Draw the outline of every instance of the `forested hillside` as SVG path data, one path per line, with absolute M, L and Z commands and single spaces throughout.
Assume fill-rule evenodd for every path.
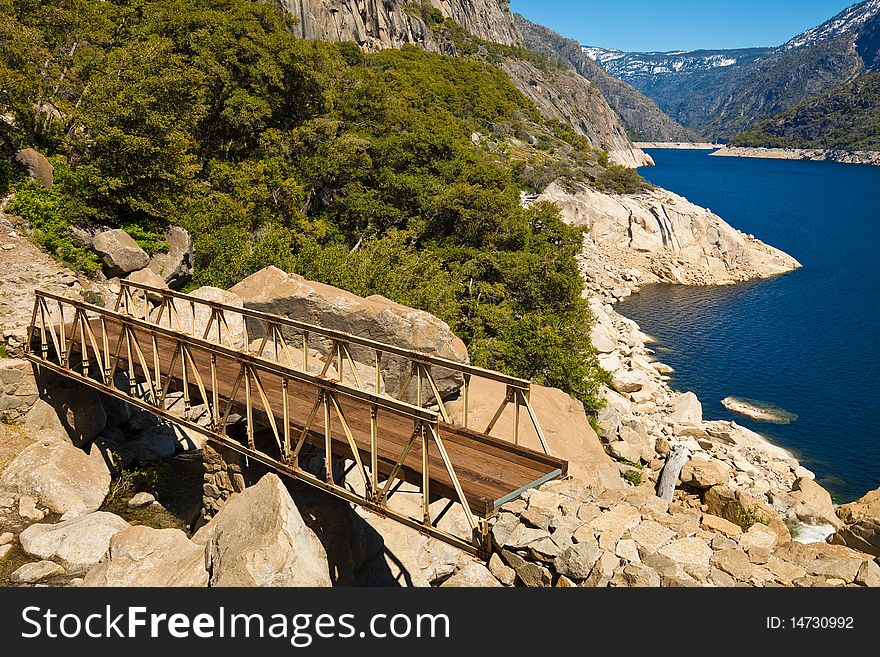
M 762 122 L 732 138 L 729 143 L 734 146 L 810 149 L 824 149 L 854 151 L 880 151 L 880 73 L 872 73 L 805 102 L 787 111 Z
M 563 224 L 554 205 L 539 203 L 526 210 L 520 204 L 520 190 L 540 188 L 561 175 L 589 181 L 596 187 L 632 192 L 645 184 L 633 171 L 608 165 L 607 153 L 594 149 L 568 125 L 545 120 L 500 70 L 484 60 L 518 54 L 511 49 L 467 38 L 458 58 L 429 53 L 413 47 L 367 55 L 353 44 L 318 43 L 295 38 L 290 17 L 274 5 L 246 0 L 0 0 L 0 133 L 5 154 L 29 145 L 51 156 L 57 184 L 50 190 L 17 181 L 17 196 L 8 210 L 29 220 L 36 240 L 59 257 L 85 270 L 97 270 L 94 254 L 70 238 L 74 224 L 123 227 L 149 251 L 162 250 L 162 231 L 169 223 L 185 227 L 196 237 L 196 283 L 225 287 L 269 264 L 366 295 L 376 293 L 438 314 L 467 342 L 474 362 L 566 389 L 590 404 L 600 372 L 589 339 L 590 319 L 575 258 L 582 241 L 580 232 Z M 532 66 L 552 64 L 524 51 Z

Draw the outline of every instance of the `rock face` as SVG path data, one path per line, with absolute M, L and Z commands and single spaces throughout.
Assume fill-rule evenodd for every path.
M 16 417 L 28 412 L 37 401 L 39 394 L 31 363 L 25 360 L 6 358 L 0 358 L 0 413 L 7 413 Z
M 296 33 L 303 38 L 328 41 L 352 41 L 371 51 L 401 47 L 405 44 L 417 44 L 429 50 L 439 50 L 439 45 L 422 18 L 407 11 L 406 3 L 400 0 L 344 0 L 338 3 L 327 0 L 279 0 L 280 4 L 297 19 Z M 430 0 L 426 4 L 435 8 L 443 17 L 449 18 L 479 38 L 508 45 L 521 45 L 522 41 L 505 0 Z
M 151 260 L 148 268 L 163 279 L 170 288 L 179 290 L 192 280 L 195 256 L 193 240 L 190 234 L 183 227 L 171 226 L 165 235 L 168 245 L 167 253 L 156 254 Z
M 523 46 L 522 36 L 515 24 L 514 17 L 510 11 L 509 0 L 429 0 L 430 4 L 438 9 L 443 15 L 459 25 L 472 34 L 486 41 L 515 46 Z
M 54 168 L 42 154 L 31 148 L 27 148 L 17 151 L 13 158 L 14 164 L 29 178 L 38 182 L 47 188 L 51 188 L 53 184 Z
M 552 454 L 569 462 L 568 474 L 582 484 L 599 489 L 614 488 L 623 488 L 624 483 L 614 462 L 604 451 L 598 437 L 589 424 L 582 403 L 560 390 L 532 384 L 530 399 Z M 469 426 L 484 428 L 492 418 L 505 393 L 504 384 L 473 378 L 469 391 Z M 519 431 L 520 444 L 531 449 L 543 451 L 527 413 L 521 411 Z M 493 429 L 492 435 L 512 441 L 514 408 L 510 405 L 503 413 Z M 462 425 L 463 402 L 458 400 L 447 405 L 452 421 Z
M 631 167 L 636 167 L 653 164 L 653 159 L 632 144 L 624 127 L 596 86 L 575 72 L 568 70 L 543 71 L 527 61 L 507 60 L 501 66 L 521 92 L 533 101 L 546 118 L 559 120 L 571 124 L 578 133 L 587 138 L 594 147 L 608 151 L 610 162 Z
M 193 542 L 206 546 L 206 557 L 212 586 L 331 586 L 326 553 L 317 537 L 306 525 L 283 484 L 276 474 L 267 474 L 254 486 L 230 498 L 215 517 L 194 535 Z
M 569 192 L 554 182 L 539 198 L 554 202 L 560 207 L 567 224 L 588 228 L 583 259 L 588 280 L 605 270 L 606 264 L 613 270 L 627 269 L 628 273 L 639 285 L 660 282 L 683 284 L 721 284 L 780 274 L 801 266 L 795 259 L 780 251 L 736 230 L 716 215 L 668 191 L 658 190 L 627 196 L 612 196 L 581 186 Z
M 831 537 L 831 542 L 848 546 L 875 556 L 880 556 L 880 488 L 851 503 L 844 505 L 837 509 L 837 515 L 845 526 Z
M 177 529 L 155 529 L 144 526 L 133 526 L 118 532 L 110 539 L 109 548 L 101 562 L 87 573 L 82 586 L 126 587 L 131 586 L 177 587 L 203 587 L 208 585 L 208 573 L 205 568 L 205 548 L 189 540 L 183 532 Z
M 123 229 L 113 229 L 102 232 L 95 236 L 92 246 L 97 253 L 103 265 L 105 273 L 110 277 L 119 276 L 124 276 L 132 272 L 145 268 L 149 263 L 149 257 L 146 253 Z
M 24 449 L 8 466 L 0 479 L 0 486 L 37 499 L 41 505 L 53 512 L 72 517 L 96 511 L 103 504 L 111 482 L 111 475 L 101 452 L 95 446 L 87 453 L 65 442 L 39 441 Z
M 69 573 L 83 572 L 98 563 L 108 549 L 112 537 L 119 532 L 130 527 L 126 521 L 112 513 L 102 512 L 91 513 L 54 524 L 34 524 L 23 531 L 19 537 L 23 550 L 30 555 L 44 559 L 50 559 L 61 563 Z
M 300 276 L 286 273 L 275 267 L 268 267 L 243 280 L 228 291 L 242 300 L 244 307 L 275 314 L 419 352 L 434 355 L 463 363 L 468 362 L 468 354 L 463 342 L 453 334 L 449 326 L 431 314 L 394 303 L 380 296 L 364 298 L 334 287 L 306 280 Z M 385 356 L 383 362 L 386 388 L 393 392 L 399 390 L 409 366 L 405 359 Z M 441 394 L 445 395 L 457 389 L 461 384 L 460 377 L 452 372 L 437 369 L 433 372 Z M 356 361 L 370 366 L 374 363 L 375 355 L 373 351 L 354 347 L 351 354 Z M 248 325 L 250 338 L 260 337 L 260 327 Z M 317 347 L 325 353 L 330 349 L 328 344 Z M 415 390 L 415 384 L 411 383 L 411 392 Z
M 553 183 L 540 198 L 555 202 L 561 209 L 566 223 L 588 228 L 584 257 L 591 262 L 590 271 L 597 272 L 596 264 L 604 260 L 613 269 L 628 268 L 638 284 L 662 282 L 695 285 L 721 284 L 776 275 L 801 266 L 794 258 L 736 230 L 715 214 L 665 190 L 656 190 L 632 196 L 609 196 L 583 186 L 572 193 Z

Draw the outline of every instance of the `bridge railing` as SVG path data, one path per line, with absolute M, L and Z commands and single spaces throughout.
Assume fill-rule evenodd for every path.
M 43 291 L 37 291 L 26 349 L 29 361 L 174 422 L 266 465 L 471 552 L 483 551 L 489 536 L 486 521 L 474 515 L 442 439 L 440 413 L 322 377 L 227 346 L 158 324 L 155 312 L 148 311 L 145 319 Z M 439 518 L 431 518 L 432 475 L 440 461 L 450 484 L 442 494 L 460 504 L 473 535 L 469 541 L 436 528 Z M 402 478 L 408 458 L 419 453 L 423 518 L 413 518 L 388 507 L 388 498 Z M 333 482 L 333 457 L 352 459 L 363 480 L 363 496 Z M 299 455 L 307 442 L 324 449 L 326 470 L 323 479 L 299 467 Z M 238 439 L 229 435 L 231 417 L 241 411 L 247 419 L 246 435 Z M 254 420 L 269 428 L 270 441 L 258 440 Z M 170 394 L 173 381 L 181 389 L 183 406 Z M 197 423 L 191 415 L 196 406 L 210 421 Z M 412 426 L 412 432 L 405 428 L 402 441 L 400 426 Z M 389 440 L 394 428 L 398 439 Z M 429 450 L 435 463 L 432 470 Z
M 501 436 L 518 445 L 520 441 L 520 416 L 524 410 L 545 454 L 551 453 L 539 420 L 530 402 L 530 381 L 489 370 L 278 315 L 223 303 L 123 279 L 114 310 L 139 318 L 155 326 L 161 326 L 219 344 L 311 374 L 338 380 L 360 390 L 371 391 L 388 398 L 407 401 L 419 407 L 436 409 L 444 423 L 453 423 L 453 418 L 447 406 L 449 393 L 460 393 L 460 422 L 462 426 L 491 434 L 507 408 L 514 406 L 511 436 Z M 485 428 L 472 426 L 471 390 L 474 379 L 482 379 L 504 385 L 504 390 L 495 412 Z

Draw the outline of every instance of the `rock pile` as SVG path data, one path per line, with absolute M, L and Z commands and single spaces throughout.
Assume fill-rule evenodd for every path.
M 532 587 L 549 586 L 618 586 L 641 587 L 672 586 L 871 586 L 880 568 L 871 556 L 845 547 L 820 544 L 803 545 L 781 538 L 772 528 L 760 522 L 744 526 L 678 502 L 671 504 L 657 498 L 650 486 L 600 492 L 572 481 L 552 482 L 504 506 L 491 530 L 497 552 L 489 568 L 509 584 L 513 569 L 513 583 Z

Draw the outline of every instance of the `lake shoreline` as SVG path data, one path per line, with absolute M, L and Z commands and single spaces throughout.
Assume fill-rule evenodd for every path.
M 731 147 L 723 146 L 710 155 L 720 157 L 732 157 L 770 159 L 824 161 L 853 164 L 864 164 L 876 166 L 880 166 L 880 151 L 850 151 L 830 149 L 803 149 L 748 147 Z

